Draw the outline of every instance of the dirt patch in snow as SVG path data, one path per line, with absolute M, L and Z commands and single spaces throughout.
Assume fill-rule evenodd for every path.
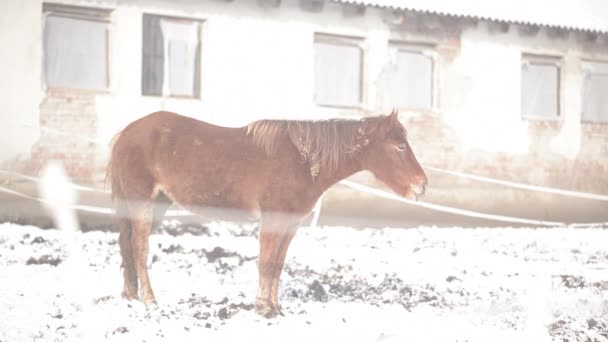
M 392 334 L 406 340 L 402 327 L 443 326 L 416 340 L 451 341 L 459 340 L 485 341 L 485 335 L 474 335 L 476 331 L 490 331 L 506 340 L 525 340 L 535 312 L 548 312 L 548 316 L 538 317 L 536 327 L 554 341 L 577 341 L 608 342 L 608 252 L 600 242 L 608 238 L 608 231 L 581 231 L 579 236 L 566 231 L 512 229 L 464 230 L 397 230 L 305 229 L 298 233 L 285 266 L 280 288 L 283 317 L 273 320 L 261 319 L 255 312 L 255 292 L 257 285 L 257 227 L 219 224 L 203 228 L 161 227 L 161 233 L 151 236 L 150 270 L 159 305 L 148 307 L 137 301 L 126 301 L 120 298 L 120 259 L 116 233 L 94 232 L 79 235 L 77 245 L 81 268 L 70 270 L 70 247 L 63 232 L 13 225 L 0 227 L 0 291 L 6 294 L 0 301 L 0 314 L 7 323 L 0 330 L 0 340 L 86 340 L 77 337 L 86 332 L 98 340 L 183 340 L 183 336 L 205 336 L 222 340 L 242 329 L 242 339 L 266 336 L 268 340 L 282 340 L 261 334 L 269 326 L 284 330 L 297 340 L 310 340 L 310 335 L 292 335 L 295 330 L 307 332 L 330 328 L 344 332 L 350 341 L 378 340 Z

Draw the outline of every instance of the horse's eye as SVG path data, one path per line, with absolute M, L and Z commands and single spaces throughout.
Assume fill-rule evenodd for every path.
M 399 145 L 395 145 L 396 149 L 400 151 L 405 151 L 407 148 L 407 144 L 397 144 Z

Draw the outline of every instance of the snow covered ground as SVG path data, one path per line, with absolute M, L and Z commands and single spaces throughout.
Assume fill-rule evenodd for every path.
M 556 228 L 548 229 L 480 228 L 474 229 L 425 227 L 405 229 L 386 228 L 357 230 L 345 227 L 301 228 L 291 246 L 280 286 L 284 317 L 267 320 L 256 315 L 253 306 L 257 285 L 257 232 L 255 226 L 215 223 L 202 227 L 188 227 L 170 221 L 161 231 L 151 237 L 150 274 L 159 305 L 146 308 L 141 302 L 127 302 L 119 297 L 122 285 L 117 234 L 102 232 L 75 233 L 9 224 L 0 224 L 0 341 L 240 341 L 548 341 L 608 341 L 608 228 Z

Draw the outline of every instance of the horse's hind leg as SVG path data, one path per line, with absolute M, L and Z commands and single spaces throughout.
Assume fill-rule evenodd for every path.
M 132 245 L 135 268 L 141 287 L 141 294 L 140 299 L 146 304 L 155 304 L 156 300 L 152 289 L 148 273 L 147 265 L 148 251 L 149 247 L 148 240 L 152 225 L 154 216 L 154 208 L 152 200 L 142 203 L 138 203 L 129 208 L 132 214 L 131 224 L 132 228 L 131 245 Z
M 156 302 L 151 286 L 147 270 L 148 246 L 148 240 L 151 229 L 158 229 L 164 216 L 166 211 L 172 203 L 170 199 L 162 193 L 159 193 L 153 203 L 138 203 L 131 206 L 134 213 L 130 221 L 125 215 L 121 221 L 120 241 L 121 251 L 123 258 L 123 262 L 125 283 L 123 293 L 123 297 L 127 299 L 138 299 L 138 277 L 141 282 L 142 294 L 142 299 L 144 303 L 149 304 Z
M 127 203 L 122 198 L 116 198 L 115 200 L 114 207 L 116 211 L 113 220 L 114 227 L 119 231 L 118 239 L 120 247 L 120 254 L 122 257 L 122 262 L 121 266 L 123 270 L 124 283 L 124 287 L 122 292 L 122 296 L 127 299 L 137 299 L 137 274 L 135 270 L 135 264 L 133 258 L 133 249 L 131 245 L 131 221 L 129 217 L 129 212 L 127 208 Z
M 128 216 L 128 212 L 126 208 L 126 204 L 123 200 L 119 199 L 116 208 L 115 225 L 119 230 L 119 242 L 122 259 L 122 264 L 124 280 L 124 286 L 122 296 L 126 299 L 138 299 L 138 280 L 134 262 L 132 246 L 132 229 L 130 220 Z

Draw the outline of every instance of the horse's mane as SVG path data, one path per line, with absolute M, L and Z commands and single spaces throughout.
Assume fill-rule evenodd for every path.
M 262 120 L 251 123 L 247 128 L 247 135 L 251 137 L 254 143 L 263 149 L 268 155 L 272 155 L 276 152 L 284 137 L 288 137 L 292 144 L 297 148 L 303 160 L 309 164 L 312 176 L 316 178 L 321 168 L 330 173 L 335 170 L 343 160 L 350 157 L 365 144 L 361 120 L 332 119 L 318 121 L 274 120 Z

